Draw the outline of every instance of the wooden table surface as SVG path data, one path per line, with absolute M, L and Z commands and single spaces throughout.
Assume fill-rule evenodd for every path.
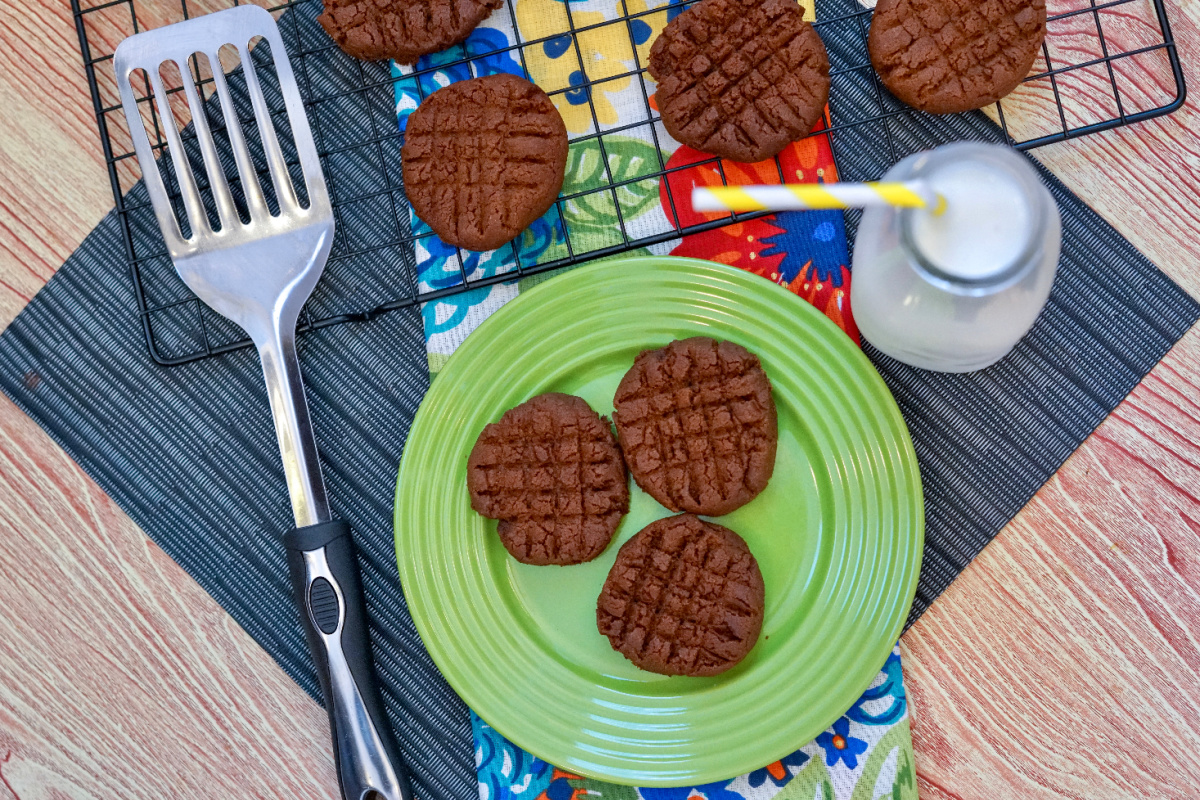
M 926 798 L 1200 798 L 1200 331 L 1193 328 L 902 640 L 921 795 Z M 324 714 L 184 571 L 160 550 L 37 425 L 0 394 L 0 798 L 130 798 L 335 797 L 336 791 Z M 0 1 L 0 330 L 33 296 L 113 205 L 70 12 L 63 0 Z M 1037 151 L 1036 155 L 1176 281 L 1200 297 L 1200 112 L 1193 101 L 1173 116 Z M 1200 91 L 1200 0 L 1167 0 L 1190 86 Z

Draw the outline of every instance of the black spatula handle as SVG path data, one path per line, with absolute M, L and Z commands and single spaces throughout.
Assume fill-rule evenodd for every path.
M 347 800 L 361 800 L 372 792 L 387 800 L 412 800 L 374 676 L 359 571 L 349 524 L 336 520 L 293 530 L 284 537 L 293 587 L 322 688 L 331 727 L 337 769 L 342 795 Z

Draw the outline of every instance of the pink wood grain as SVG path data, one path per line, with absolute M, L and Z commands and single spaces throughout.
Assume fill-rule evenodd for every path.
M 103 492 L 27 417 L 0 395 L 0 681 L 0 798 L 312 798 L 337 796 L 324 713 L 180 567 L 147 538 Z
M 902 640 L 922 796 L 928 798 L 1200 798 L 1200 332 L 1193 330 Z M 0 736 L 0 799 L 127 798 L 335 797 L 324 714 L 181 568 L 164 555 L 34 423 L 0 397 Z M 5 327 L 112 205 L 69 10 L 62 0 L 0 1 L 0 327 Z M 1200 114 L 1193 102 L 1170 118 L 1039 150 L 1037 156 L 1176 280 L 1200 297 Z M 1192 89 L 1200 91 L 1200 0 L 1167 0 Z M 117 41 L 123 33 L 115 22 L 95 35 Z M 1080 97 L 1101 85 L 1080 79 Z M 1132 41 L 1141 21 L 1123 22 Z M 1071 47 L 1090 47 L 1082 30 Z
M 914 714 L 914 739 L 923 797 L 1194 798 L 1200 796 L 1200 496 L 1200 352 L 1194 329 L 904 638 L 906 675 Z

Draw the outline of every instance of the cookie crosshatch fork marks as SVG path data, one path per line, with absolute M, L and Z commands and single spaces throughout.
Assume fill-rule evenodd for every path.
M 542 87 L 574 116 L 564 190 L 549 213 L 497 254 L 503 269 L 486 269 L 486 259 L 451 248 L 450 271 L 435 287 L 418 282 L 416 252 L 435 243 L 433 231 L 413 224 L 401 174 L 400 149 L 405 137 L 396 122 L 396 78 L 386 62 L 360 62 L 344 54 L 317 21 L 322 0 L 290 0 L 272 7 L 301 88 L 332 198 L 337 231 L 329 265 L 301 320 L 301 330 L 371 319 L 380 314 L 602 257 L 658 245 L 763 214 L 696 215 L 679 189 L 697 171 L 715 170 L 724 184 L 731 169 L 720 159 L 667 163 L 673 146 L 654 102 L 655 81 L 648 75 L 647 52 L 659 29 L 695 1 L 668 4 L 642 0 L 574 0 L 549 4 L 561 14 L 547 30 L 530 28 L 532 0 L 508 0 L 492 16 L 511 20 L 517 42 L 466 40 L 400 76 L 425 97 L 440 72 L 461 71 L 468 77 L 502 71 L 555 76 L 563 64 L 561 85 Z M 1014 93 L 987 111 L 1011 145 L 1027 149 L 1168 114 L 1183 104 L 1185 83 L 1162 0 L 1049 0 L 1046 41 L 1031 73 Z M 115 45 L 128 35 L 236 4 L 236 0 L 179 0 L 179 5 L 133 0 L 72 0 L 74 18 L 133 283 L 136 306 L 151 357 L 163 366 L 179 364 L 249 346 L 242 333 L 199 302 L 175 275 L 141 184 L 110 64 Z M 953 118 L 931 117 L 904 106 L 881 86 L 866 53 L 872 11 L 856 0 L 816 0 L 818 30 L 830 55 L 831 96 L 826 119 L 811 136 L 822 138 L 843 180 L 871 180 L 918 147 L 925 131 L 954 128 Z M 641 111 L 614 123 L 605 105 L 607 89 L 628 83 Z M 662 194 L 663 223 L 651 229 L 630 229 L 631 206 Z M 147 86 L 139 93 L 156 157 L 168 149 Z M 240 115 L 252 118 L 239 68 L 221 60 Z M 209 64 L 192 61 L 193 81 L 209 99 L 214 89 Z M 210 128 L 219 135 L 225 124 L 215 103 L 205 103 Z M 196 136 L 189 124 L 182 135 L 184 149 L 200 163 Z M 166 83 L 173 106 L 185 106 L 180 83 Z M 777 158 L 769 164 L 768 180 L 784 180 L 784 164 Z M 256 47 L 251 56 L 268 73 L 271 55 Z M 624 156 L 633 140 L 645 144 L 636 162 Z M 281 125 L 282 101 L 268 93 L 274 119 Z M 615 51 L 599 53 L 596 42 L 611 42 Z M 607 222 L 601 230 L 595 223 L 597 209 Z
M 735 343 L 698 337 L 673 342 L 663 349 L 643 352 L 618 386 L 614 400 L 616 428 L 629 468 L 639 486 L 668 509 L 715 516 L 729 513 L 752 500 L 766 487 L 774 468 L 778 435 L 777 413 L 770 383 L 757 357 Z
M 567 130 L 550 100 L 538 86 L 506 72 L 445 86 L 411 113 L 405 127 L 406 140 L 402 150 L 404 179 L 407 195 L 416 214 L 444 240 L 479 252 L 503 247 L 549 209 L 560 192 L 568 151 Z
M 652 522 L 621 547 L 597 603 L 597 627 L 616 650 L 642 669 L 670 675 L 710 676 L 726 671 L 742 660 L 757 642 L 764 618 L 764 584 L 760 568 L 744 540 L 729 529 L 688 514 Z
M 485 426 L 468 458 L 467 483 L 474 510 L 498 521 L 497 532 L 506 549 L 521 563 L 540 565 L 564 565 L 588 562 L 606 549 L 623 516 L 629 509 L 629 493 L 622 458 L 608 423 L 578 397 L 556 393 L 538 395 L 506 412 L 498 422 Z
M 998 0 L 984 4 L 973 0 L 880 0 L 869 37 L 869 53 L 883 83 L 907 104 L 938 114 L 972 110 L 1007 96 L 1030 72 L 1044 40 L 1046 19 L 1045 0 Z M 935 42 L 937 47 L 919 48 L 913 43 L 923 41 Z
M 761 161 L 777 154 L 791 142 L 809 133 L 820 119 L 829 95 L 829 62 L 821 40 L 794 0 L 716 0 L 677 17 L 655 41 L 650 53 L 649 72 L 659 82 L 656 97 L 667 129 L 676 139 L 699 150 L 748 162 Z

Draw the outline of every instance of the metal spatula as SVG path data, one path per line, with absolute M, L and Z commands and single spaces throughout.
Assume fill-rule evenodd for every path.
M 296 525 L 284 538 L 293 584 L 328 709 L 341 792 L 349 800 L 379 796 L 388 800 L 411 800 L 374 678 L 357 563 L 348 523 L 331 519 L 294 343 L 298 314 L 323 271 L 333 238 L 334 219 L 322 171 L 300 95 L 276 23 L 269 13 L 255 6 L 242 6 L 129 37 L 117 49 L 114 62 L 122 103 L 156 217 L 178 274 L 201 300 L 248 331 L 260 354 Z M 255 35 L 269 42 L 308 197 L 307 208 L 298 199 L 248 47 Z M 228 43 L 238 50 L 280 213 L 271 215 L 217 53 Z M 195 53 L 207 56 L 251 221 L 241 220 L 196 88 L 189 77 L 188 60 Z M 130 76 L 143 68 L 151 83 L 191 235 L 183 237 L 142 121 Z M 211 226 L 159 73 L 164 61 L 178 66 L 220 225 Z

